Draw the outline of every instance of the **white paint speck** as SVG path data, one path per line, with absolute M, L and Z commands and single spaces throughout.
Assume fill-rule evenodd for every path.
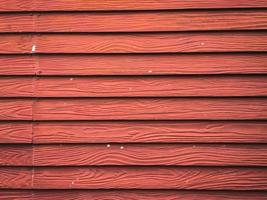
M 72 79 L 74 78 L 70 78 L 70 81 L 74 80 Z
M 152 73 L 152 70 L 149 70 L 148 73 Z
M 111 145 L 109 144 L 107 144 L 107 148 L 110 148 Z
M 121 145 L 120 149 L 124 149 L 123 145 L 122 147 Z
M 202 46 L 206 44 L 203 42 L 201 42 L 200 45 L 202 45 Z
M 36 45 L 33 45 L 32 48 L 32 52 L 35 52 L 36 50 Z

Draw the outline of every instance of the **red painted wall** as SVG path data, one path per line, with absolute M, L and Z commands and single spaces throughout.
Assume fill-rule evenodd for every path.
M 197 0 L 191 1 L 179 0 L 139 0 L 105 0 L 101 1 L 65 0 L 0 0 L 0 200 L 48 200 L 52 199 L 65 200 L 125 200 L 195 200 L 199 199 L 216 200 L 267 200 L 267 18 L 267 1 L 263 0 L 212 0 Z

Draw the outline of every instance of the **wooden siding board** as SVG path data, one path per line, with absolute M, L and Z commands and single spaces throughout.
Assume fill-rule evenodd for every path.
M 133 12 L 129 12 L 85 13 L 43 13 L 33 14 L 29 13 L 23 14 L 0 14 L 0 32 L 127 32 L 172 31 L 188 31 L 211 30 L 256 30 L 267 29 L 267 10 L 239 10 L 237 11 L 179 11 Z
M 34 155 L 33 166 L 75 166 L 98 165 L 156 165 L 189 166 L 267 166 L 267 145 L 227 145 L 187 144 L 110 144 L 104 144 L 100 145 L 96 144 L 79 144 L 75 145 L 37 145 L 33 147 Z
M 0 188 L 0 200 L 33 200 L 33 192 L 28 190 L 1 190 Z
M 33 163 L 32 146 L 30 145 L 0 145 L 0 166 L 31 166 Z
M 62 200 L 88 200 L 86 199 L 95 200 L 103 200 L 107 199 L 112 200 L 121 200 L 125 199 L 132 200 L 163 200 L 181 200 L 179 199 L 188 200 L 204 199 L 207 200 L 226 200 L 224 199 L 233 200 L 252 200 L 250 199 L 259 200 L 266 200 L 267 196 L 267 192 L 243 191 L 190 191 L 177 191 L 169 190 L 165 191 L 149 190 L 122 190 L 124 191 L 116 190 L 110 190 L 112 191 L 102 190 L 101 192 L 98 190 L 72 190 L 74 191 L 66 190 L 56 190 L 42 191 L 34 191 L 34 200 L 49 200 L 53 199 Z
M 41 53 L 141 53 L 180 52 L 221 52 L 252 51 L 267 51 L 267 36 L 265 32 L 230 33 L 226 32 L 224 33 L 171 33 L 165 34 L 161 33 L 145 34 L 115 34 L 99 35 L 95 34 L 87 35 L 82 34 L 70 35 L 62 35 L 58 34 L 54 35 L 40 35 L 37 41 L 36 52 Z M 8 37 L 6 42 L 8 44 Z M 4 52 L 9 53 L 6 50 Z M 22 54 L 25 51 L 21 51 Z
M 254 98 L 245 98 L 241 99 L 237 98 L 224 98 L 220 99 L 208 98 L 172 98 L 168 99 L 162 98 L 135 98 L 131 99 L 123 98 L 98 98 L 94 99 L 64 99 L 54 100 L 44 99 L 36 101 L 35 108 L 34 119 L 37 120 L 163 120 L 204 119 L 214 119 L 227 120 L 232 119 L 236 120 L 247 119 L 267 119 L 267 100 L 264 98 L 260 99 Z
M 3 40 L 0 44 L 0 53 L 7 54 L 16 53 L 20 54 L 39 53 L 154 53 L 201 52 L 245 52 L 249 51 L 254 52 L 258 52 L 267 51 L 267 36 L 265 32 L 211 32 L 207 33 L 199 32 L 194 33 L 149 33 L 106 34 L 40 34 L 36 35 L 26 34 L 17 35 L 3 34 L 2 36 Z M 35 45 L 34 52 L 32 50 Z
M 41 78 L 36 81 L 36 96 L 41 97 L 139 97 L 164 97 L 171 96 L 175 97 L 182 96 L 267 96 L 267 76 L 257 76 L 253 77 L 249 76 L 229 76 L 231 77 L 223 76 L 178 76 L 156 77 L 131 77 L 89 77 L 84 78 L 78 77 L 67 77 L 61 78 L 57 77 L 51 78 Z M 24 83 L 23 79 L 20 81 L 17 78 L 14 85 L 18 88 L 16 83 L 17 81 Z M 13 88 L 7 88 L 8 91 Z M 21 96 L 18 91 L 18 96 Z
M 29 167 L 0 167 L 0 189 L 31 189 L 32 187 L 32 169 Z
M 201 189 L 218 190 L 222 189 L 229 190 L 267 190 L 267 172 L 265 168 L 221 168 L 217 167 L 213 168 L 199 168 L 181 167 L 177 168 L 171 167 L 167 168 L 161 167 L 92 167 L 72 167 L 70 168 L 51 167 L 47 168 L 36 168 L 32 186 L 36 189 L 115 189 Z
M 218 8 L 256 8 L 267 7 L 267 0 L 240 0 L 236 1 L 226 0 L 193 0 L 189 1 L 183 0 L 184 1 L 178 0 L 141 0 L 137 1 L 131 0 L 124 0 L 119 3 L 115 0 L 101 0 L 103 1 L 94 0 L 89 2 L 81 0 L 68 0 L 68 4 L 63 0 L 55 0 L 51 2 L 44 0 L 0 0 L 0 12 L 21 11 L 79 11 L 116 10 L 120 11 L 125 10 L 152 10 L 193 9 Z
M 255 74 L 267 73 L 267 54 L 221 54 L 217 53 L 217 54 L 212 53 L 212 54 L 191 54 L 186 55 L 182 54 L 157 54 L 156 56 L 152 54 L 138 54 L 140 55 L 133 54 L 119 55 L 117 54 L 109 55 L 39 55 L 39 63 L 40 75 L 150 75 L 183 74 Z M 15 56 L 13 60 L 17 60 Z M 1 58 L 0 59 L 3 62 Z
M 0 55 L 0 75 L 33 75 L 35 74 L 36 60 L 33 56 L 29 55 Z
M 34 77 L 1 77 L 0 80 L 0 97 L 33 97 L 34 95 Z
M 31 143 L 32 141 L 32 124 L 30 123 L 26 123 L 16 122 L 18 123 L 12 122 L 1 122 L 0 125 L 0 143 Z
M 33 143 L 43 143 L 47 144 L 54 143 L 104 143 L 108 144 L 113 142 L 118 143 L 160 143 L 164 142 L 171 143 L 202 143 L 267 143 L 267 124 L 264 122 L 230 122 L 222 121 L 184 122 L 158 121 L 154 122 L 148 121 L 143 122 L 39 122 L 34 125 Z
M 33 100 L 23 99 L 1 99 L 0 102 L 0 120 L 32 120 L 33 118 Z
M 39 76 L 46 75 L 57 75 L 61 76 L 66 75 L 145 75 L 163 75 L 186 74 L 267 74 L 267 54 L 263 53 L 201 53 L 199 54 L 157 54 L 156 56 L 153 54 L 132 54 L 92 55 L 89 54 L 85 55 L 64 55 L 60 54 L 52 55 L 0 55 L 0 75 L 33 75 L 38 74 Z

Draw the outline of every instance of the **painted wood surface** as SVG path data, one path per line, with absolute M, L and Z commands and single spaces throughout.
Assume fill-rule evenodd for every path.
M 267 51 L 267 39 L 266 32 L 213 32 L 205 33 L 201 32 L 189 33 L 127 33 L 123 34 L 119 33 L 99 34 L 24 34 L 17 35 L 9 34 L 4 34 L 1 36 L 2 40 L 0 43 L 0 53 L 5 54 L 10 54 L 15 53 L 19 54 L 40 53 L 161 53 L 192 52 L 245 52 L 249 51 L 254 52 L 258 52 Z
M 267 166 L 267 145 L 217 145 L 195 144 L 145 144 L 120 144 L 84 145 L 80 144 L 78 145 L 38 145 L 33 148 L 34 156 L 33 164 L 36 166 L 77 166 L 100 165 L 156 165 L 189 166 Z M 12 155 L 13 151 L 11 149 L 11 157 L 16 157 Z
M 1 122 L 0 125 L 0 143 L 31 143 L 32 141 L 32 124 L 30 123 L 16 122 L 18 123 L 10 122 Z
M 267 28 L 267 10 L 254 10 L 222 11 L 218 11 L 178 11 L 130 12 L 87 13 L 42 13 L 34 14 L 30 13 L 22 14 L 0 14 L 0 32 L 128 32 L 167 31 L 188 31 L 211 30 L 259 30 Z
M 134 98 L 130 99 L 126 98 L 96 98 L 92 99 L 42 99 L 35 102 L 35 110 L 33 118 L 36 120 L 187 120 L 191 119 L 199 120 L 203 119 L 220 120 L 227 120 L 231 119 L 236 120 L 267 119 L 267 98 L 193 98 Z
M 51 2 L 44 0 L 0 0 L 0 12 L 19 11 L 79 11 L 112 10 L 116 10 L 120 11 L 127 10 L 147 10 L 186 9 L 194 9 L 217 8 L 262 8 L 262 7 L 266 8 L 267 0 L 240 0 L 236 1 L 226 0 L 193 0 L 189 1 L 183 0 L 141 0 L 137 1 L 131 0 L 123 0 L 118 4 L 118 0 L 104 0 L 100 1 L 96 0 L 92 0 L 89 2 L 81 0 L 68 0 L 68 4 L 63 0 L 55 0 Z
M 137 167 L 85 167 L 79 167 L 63 168 L 57 167 L 37 168 L 34 172 L 35 174 L 33 182 L 33 188 L 52 189 L 115 189 L 113 188 L 122 189 L 203 189 L 218 190 L 222 189 L 229 190 L 266 190 L 267 184 L 267 172 L 265 168 L 221 168 L 215 167 L 201 168 L 181 167 L 177 168 L 173 167 Z
M 161 199 L 170 200 L 177 200 L 181 199 L 188 200 L 196 200 L 199 198 L 210 200 L 223 200 L 227 199 L 232 200 L 248 200 L 252 199 L 259 200 L 266 200 L 267 192 L 257 191 L 226 191 L 186 191 L 162 190 L 122 190 L 124 191 L 116 190 L 112 190 L 110 191 L 104 190 L 100 192 L 97 190 L 35 190 L 31 191 L 27 190 L 6 190 L 4 191 L 0 191 L 0 200 L 5 200 L 9 198 L 16 200 L 27 200 L 31 199 L 36 200 L 49 200 L 53 199 L 62 200 L 85 200 L 89 199 L 94 200 L 103 200 L 107 199 L 114 200 L 122 200 L 126 199 L 133 200 L 163 200 Z
M 71 55 L 64 55 L 60 54 L 54 55 L 0 55 L 0 75 L 33 75 L 38 74 L 39 76 L 46 75 L 119 75 L 165 75 L 188 74 L 256 74 L 267 73 L 267 54 L 263 53 L 237 53 L 233 54 L 229 53 L 203 53 L 201 54 L 158 54 L 155 56 L 152 54 L 115 54 L 111 55 L 107 54 L 97 55 Z
M 50 199 L 83 200 L 90 199 L 135 200 L 140 199 L 193 200 L 200 199 L 215 200 L 267 199 L 267 122 L 267 52 L 267 0 L 240 0 L 236 1 L 224 0 L 196 0 L 190 1 L 166 0 L 142 0 L 138 1 L 126 0 L 120 2 L 113 0 L 96 1 L 70 0 L 66 1 L 60 0 L 49 1 L 41 0 L 0 0 L 0 128 L 0 200 L 46 200 Z
M 99 122 L 43 122 L 35 123 L 33 127 L 33 142 L 46 144 L 55 143 L 103 143 L 107 144 L 112 143 L 202 143 L 267 143 L 267 124 L 263 121 L 248 121 L 244 122 L 228 121 L 202 121 L 198 122 L 164 121 L 134 121 L 118 122 L 103 121 Z

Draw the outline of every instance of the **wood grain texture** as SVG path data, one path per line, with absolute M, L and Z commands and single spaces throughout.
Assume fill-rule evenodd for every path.
M 148 77 L 140 76 L 136 77 L 130 76 L 125 77 L 87 77 L 83 78 L 79 77 L 63 77 L 41 78 L 35 81 L 35 96 L 40 97 L 156 97 L 164 97 L 169 96 L 173 97 L 186 96 L 267 96 L 267 76 L 182 76 Z M 7 96 L 17 95 L 18 96 L 31 95 L 23 92 L 17 91 L 21 88 L 23 84 L 31 86 L 32 81 L 29 77 L 27 80 L 15 78 L 17 79 L 8 79 L 8 83 L 3 85 L 4 89 L 0 94 L 3 93 Z M 9 87 L 4 87 L 8 84 L 12 85 Z
M 0 102 L 0 120 L 32 120 L 33 112 L 33 107 L 32 109 L 33 101 L 34 100 L 18 99 L 1 99 Z
M 28 34 L 22 35 L 4 34 L 2 36 L 1 34 L 0 49 L 0 53 L 16 54 L 17 53 L 31 53 L 32 49 L 32 47 L 34 44 L 34 39 L 32 35 Z
M 32 186 L 32 169 L 29 167 L 0 167 L 0 188 L 3 189 L 30 189 Z
M 60 200 L 88 200 L 86 199 L 95 200 L 107 200 L 105 199 L 114 200 L 126 200 L 124 199 L 133 200 L 163 200 L 161 199 L 168 200 L 181 200 L 179 199 L 188 200 L 195 200 L 199 199 L 214 200 L 226 200 L 224 199 L 233 200 L 248 200 L 252 199 L 259 200 L 266 200 L 267 196 L 267 192 L 256 192 L 247 191 L 245 192 L 241 191 L 235 192 L 237 191 L 186 191 L 160 190 L 162 191 L 154 190 L 125 190 L 121 191 L 117 190 L 110 190 L 112 191 L 102 190 L 101 192 L 98 190 L 76 190 L 72 191 L 68 190 L 60 190 L 58 191 L 50 190 L 48 191 L 40 191 L 34 192 L 34 199 L 45 200 L 55 199 Z
M 267 170 L 263 168 L 221 168 L 217 167 L 213 168 L 209 167 L 205 168 L 177 167 L 111 167 L 71 167 L 69 168 L 51 167 L 45 168 L 36 168 L 33 183 L 33 187 L 36 189 L 104 189 L 183 189 L 201 189 L 218 190 L 223 189 L 228 190 L 267 190 Z
M 107 200 L 105 199 L 114 200 L 126 200 L 124 199 L 133 200 L 163 200 L 178 200 L 182 199 L 187 200 L 195 200 L 199 199 L 214 200 L 252 200 L 250 199 L 259 200 L 266 200 L 267 196 L 267 192 L 261 191 L 194 191 L 186 191 L 164 190 L 105 190 L 42 190 L 0 190 L 0 200 L 30 200 L 28 199 L 37 200 L 49 200 L 53 199 L 62 200 Z
M 33 97 L 34 95 L 34 77 L 0 77 L 0 97 Z
M 183 0 L 140 0 L 136 1 L 132 0 L 123 0 L 119 2 L 115 0 L 104 0 L 100 1 L 96 0 L 91 0 L 90 2 L 82 0 L 68 0 L 68 4 L 63 0 L 53 0 L 52 2 L 44 0 L 0 0 L 0 12 L 15 11 L 84 11 L 107 10 L 141 10 L 182 9 L 190 9 L 213 8 L 253 8 L 266 7 L 267 1 L 265 0 L 252 0 L 254 1 L 246 0 L 231 1 L 229 0 L 193 0 L 189 1 Z
M 267 100 L 264 98 L 223 98 L 219 99 L 211 98 L 168 98 L 133 98 L 129 99 L 125 98 L 94 98 L 92 99 L 60 99 L 56 100 L 42 99 L 37 101 L 35 107 L 34 119 L 37 120 L 162 120 L 201 119 L 223 119 L 227 120 L 234 119 L 267 119 Z
M 98 165 L 161 165 L 184 166 L 267 166 L 267 145 L 218 145 L 196 144 L 116 144 L 107 145 L 103 144 L 83 144 L 85 145 L 79 144 L 75 145 L 37 145 L 33 147 L 34 155 L 33 166 L 75 166 Z M 12 148 L 6 152 L 12 154 L 13 153 Z M 8 163 L 13 164 L 12 159 Z M 13 159 L 16 156 L 10 155 Z M 19 163 L 17 160 L 15 164 Z
M 40 34 L 36 35 L 32 34 L 22 34 L 18 35 L 2 34 L 3 39 L 0 43 L 0 53 L 7 54 L 16 53 L 20 54 L 31 53 L 138 53 L 185 52 L 246 52 L 250 51 L 252 52 L 267 51 L 267 36 L 266 32 L 213 32 L 205 33 L 201 32 L 189 33 L 138 33 L 114 34 L 116 33 L 108 34 Z M 31 52 L 34 45 L 35 47 L 35 52 Z
M 108 144 L 113 142 L 118 143 L 132 143 L 136 142 L 149 143 L 155 142 L 160 143 L 164 142 L 169 143 L 179 142 L 180 143 L 231 143 L 267 143 L 267 124 L 264 122 L 248 122 L 234 122 L 218 121 L 186 122 L 158 121 L 154 122 L 150 121 L 140 122 L 104 122 L 43 122 L 35 123 L 34 128 L 34 132 L 33 143 L 40 143 L 48 144 L 53 143 L 104 143 Z
M 158 31 L 185 31 L 208 30 L 254 30 L 267 29 L 267 11 L 263 10 L 214 11 L 212 10 L 208 12 L 204 11 L 160 11 L 148 12 L 144 11 L 140 12 L 124 12 L 88 13 L 43 13 L 33 14 L 29 13 L 23 14 L 0 14 L 0 32 L 135 32 Z
M 30 123 L 26 123 L 16 122 L 18 123 L 12 122 L 1 122 L 0 125 L 0 143 L 31 143 L 32 141 L 32 124 Z
M 38 58 L 39 66 L 39 70 L 37 73 L 41 75 L 149 75 L 172 74 L 244 74 L 267 73 L 267 54 L 250 54 L 246 53 L 240 54 L 226 54 L 228 53 L 220 54 L 210 53 L 208 54 L 157 54 L 156 56 L 152 54 L 128 54 L 98 55 L 40 55 Z M 22 61 L 22 57 L 18 58 L 14 56 L 14 61 Z M 2 61 L 4 64 L 6 60 L 2 60 L 0 55 L 0 67 Z M 13 73 L 6 70 L 1 73 Z
M 28 190 L 8 190 L 4 189 L 6 190 L 0 190 L 0 200 L 33 200 L 33 192 Z
M 221 52 L 252 51 L 267 51 L 267 34 L 264 32 L 217 32 L 215 33 L 168 33 L 139 34 L 137 33 L 129 34 L 66 34 L 44 35 L 36 36 L 36 52 L 39 53 L 149 53 L 172 52 Z M 0 52 L 10 53 L 8 50 L 1 51 L 1 43 L 0 45 Z M 9 43 L 9 38 L 7 38 L 5 43 Z M 24 54 L 24 49 L 19 52 Z M 11 43 L 14 43 L 13 38 Z
M 31 166 L 33 162 L 32 150 L 32 146 L 30 145 L 0 145 L 0 166 Z
M 34 75 L 35 71 L 35 58 L 30 55 L 0 55 L 0 75 Z
M 156 56 L 152 54 L 124 54 L 102 55 L 64 55 L 60 54 L 54 55 L 0 55 L 0 75 L 33 75 L 38 74 L 39 76 L 44 75 L 136 75 L 187 74 L 258 74 L 267 73 L 267 54 L 263 53 L 203 53 L 201 54 L 157 54 Z

